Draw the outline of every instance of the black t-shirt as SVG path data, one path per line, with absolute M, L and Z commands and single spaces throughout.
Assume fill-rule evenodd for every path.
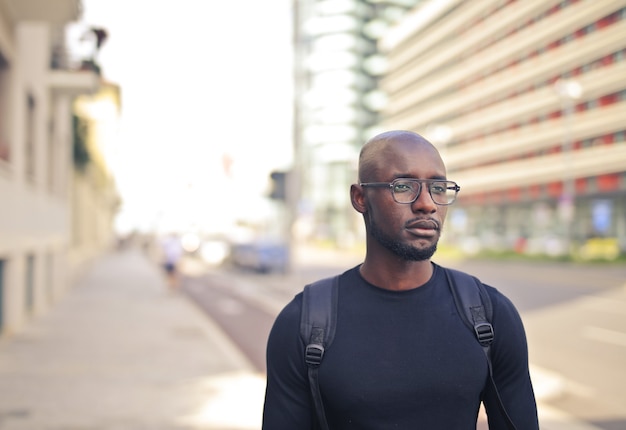
M 384 429 L 475 430 L 479 406 L 483 396 L 489 416 L 491 430 L 506 429 L 496 412 L 497 407 L 490 389 L 485 393 L 488 379 L 488 366 L 482 348 L 458 314 L 443 271 L 435 264 L 433 276 L 426 284 L 408 291 L 390 291 L 370 284 L 361 277 L 357 267 L 341 274 L 339 282 L 338 317 L 334 341 L 326 351 L 319 372 L 320 387 L 331 429 L 380 430 Z M 299 332 L 302 297 L 301 292 L 285 307 L 276 320 L 269 337 L 267 355 L 268 378 L 263 421 L 263 430 L 311 430 L 313 412 L 304 357 L 304 345 Z M 526 338 L 518 313 L 510 301 L 493 288 L 486 286 L 494 307 L 492 322 L 495 332 L 492 353 L 494 376 L 507 410 L 519 429 L 530 430 L 538 428 L 535 403 L 528 371 Z

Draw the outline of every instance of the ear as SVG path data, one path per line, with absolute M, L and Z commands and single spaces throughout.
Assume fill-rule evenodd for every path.
M 352 184 L 350 189 L 350 193 L 351 201 L 352 205 L 356 211 L 363 214 L 366 213 L 366 207 L 365 196 L 363 191 L 363 187 L 357 184 Z

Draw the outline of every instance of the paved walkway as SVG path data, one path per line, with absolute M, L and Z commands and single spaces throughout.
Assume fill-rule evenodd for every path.
M 258 400 L 264 389 L 264 376 L 253 373 L 252 367 L 219 329 L 184 297 L 167 291 L 161 272 L 138 251 L 122 251 L 98 260 L 69 292 L 51 309 L 33 321 L 19 334 L 0 341 L 0 430 L 245 430 L 259 428 L 261 409 Z M 250 395 L 255 401 L 245 401 Z

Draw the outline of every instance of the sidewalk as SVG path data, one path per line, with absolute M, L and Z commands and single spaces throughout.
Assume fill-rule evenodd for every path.
M 264 377 L 253 372 L 252 367 L 225 335 L 182 296 L 168 292 L 160 271 L 138 251 L 121 251 L 97 260 L 71 290 L 48 312 L 36 318 L 21 332 L 0 342 L 0 430 L 237 430 L 258 429 L 261 415 L 258 399 L 264 389 Z M 245 401 L 248 395 L 256 401 Z

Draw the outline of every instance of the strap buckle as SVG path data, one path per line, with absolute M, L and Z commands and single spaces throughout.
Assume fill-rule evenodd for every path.
M 474 329 L 475 333 L 480 344 L 484 346 L 489 345 L 493 341 L 495 336 L 493 327 L 489 322 L 485 322 L 475 324 Z
M 306 346 L 305 355 L 305 360 L 306 364 L 313 367 L 317 367 L 321 364 L 325 349 L 322 345 L 318 344 L 310 344 Z

